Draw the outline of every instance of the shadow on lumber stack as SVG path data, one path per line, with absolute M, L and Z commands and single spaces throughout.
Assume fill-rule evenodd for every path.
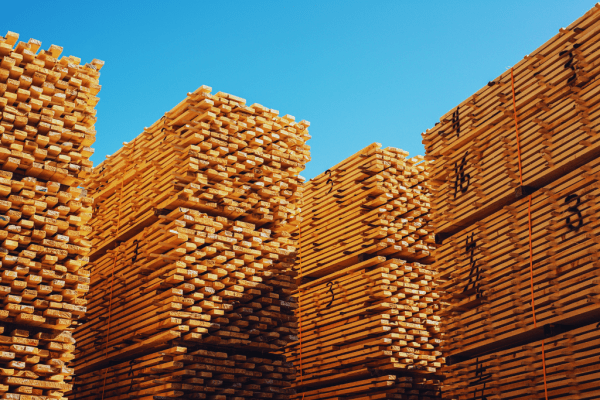
M 78 57 L 60 57 L 63 48 L 55 45 L 38 52 L 42 43 L 34 39 L 18 43 L 19 35 L 9 31 L 5 37 L 0 37 L 0 195 L 0 295 L 3 305 L 0 311 L 0 392 L 4 399 L 61 398 L 71 389 L 73 369 L 68 366 L 74 355 L 74 340 L 71 333 L 86 311 L 86 302 L 82 297 L 88 292 L 89 272 L 82 268 L 88 261 L 91 244 L 86 238 L 92 232 L 88 222 L 91 217 L 93 201 L 79 186 L 91 171 L 92 163 L 89 159 L 94 150 L 89 147 L 95 140 L 95 106 L 99 99 L 98 71 L 104 64 L 98 60 L 82 65 Z
M 297 340 L 296 306 L 293 264 L 297 244 L 289 232 L 296 226 L 302 179 L 298 174 L 309 159 L 307 121 L 296 122 L 292 115 L 278 116 L 278 111 L 258 105 L 246 106 L 244 99 L 224 93 L 210 94 L 211 88 L 202 86 L 135 139 L 97 167 L 86 184 L 96 202 L 97 216 L 92 222 L 94 228 L 88 322 L 77 330 L 78 349 L 76 369 L 79 377 L 73 396 L 77 399 L 159 398 L 236 399 L 289 399 L 296 370 L 280 353 L 287 343 Z
M 435 189 L 434 202 L 436 238 L 439 245 L 436 263 L 442 285 L 443 299 L 449 303 L 443 314 L 448 379 L 444 387 L 444 399 L 486 398 L 492 400 L 545 398 L 560 399 L 598 399 L 596 368 L 590 367 L 591 347 L 599 345 L 598 339 L 590 333 L 600 320 L 600 284 L 598 201 L 600 182 L 599 102 L 600 6 L 596 6 L 513 67 L 513 75 L 507 71 L 442 118 L 440 123 L 423 135 L 428 159 L 434 160 L 431 171 Z
M 429 195 L 427 166 L 421 155 L 407 160 L 408 153 L 395 148 L 381 149 L 381 145 L 374 143 L 308 182 L 304 188 L 301 229 L 295 232 L 301 246 L 295 268 L 300 275 L 298 316 L 301 330 L 300 341 L 289 345 L 285 354 L 301 372 L 295 382 L 298 399 L 364 399 L 368 398 L 431 399 L 438 398 L 440 387 L 437 372 L 444 361 L 439 350 L 440 342 L 436 273 L 427 266 L 433 261 L 434 238 L 429 221 Z

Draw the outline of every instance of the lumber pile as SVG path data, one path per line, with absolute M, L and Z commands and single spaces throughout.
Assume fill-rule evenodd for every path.
M 91 245 L 89 239 L 93 200 L 79 186 L 91 171 L 92 163 L 89 159 L 94 150 L 90 147 L 95 140 L 95 108 L 100 88 L 98 78 L 103 62 L 98 60 L 83 65 L 78 57 L 61 57 L 62 48 L 53 44 L 46 50 L 40 50 L 41 42 L 34 39 L 22 43 L 17 33 L 9 32 L 0 39 L 0 294 L 3 303 L 0 311 L 0 393 L 5 400 L 35 397 L 39 399 L 62 398 L 71 388 L 73 370 L 69 365 L 74 356 L 74 340 L 71 333 L 85 315 L 87 301 L 83 298 L 89 289 L 89 272 L 83 268 L 87 263 Z
M 332 386 L 320 389 L 310 390 L 302 393 L 305 399 L 347 399 L 351 400 L 374 399 L 390 399 L 431 400 L 440 398 L 440 381 L 422 378 L 415 378 L 408 376 L 384 375 Z
M 235 399 L 289 399 L 285 385 L 295 376 L 292 364 L 274 355 L 264 356 L 209 350 L 181 344 L 118 363 L 104 370 L 85 373 L 77 377 L 86 383 L 77 386 L 76 398 L 94 399 L 98 398 L 98 387 L 104 388 L 103 399 L 119 399 L 125 396 L 133 398 Z
M 287 343 L 297 340 L 294 260 L 297 244 L 290 234 L 297 224 L 303 179 L 298 174 L 309 159 L 308 123 L 257 104 L 247 106 L 244 99 L 202 86 L 137 137 L 93 170 L 86 184 L 96 208 L 89 268 L 91 276 L 87 322 L 74 334 L 78 342 L 76 371 L 80 376 L 73 398 L 93 397 L 99 381 L 104 396 L 119 396 L 125 389 L 114 366 L 149 359 L 161 363 L 171 357 L 156 353 L 177 347 L 187 348 L 192 356 L 206 350 L 220 352 L 213 364 L 225 367 L 202 385 L 203 369 L 197 366 L 184 367 L 199 374 L 179 372 L 178 362 L 160 373 L 133 373 L 134 388 L 141 388 L 130 398 L 144 398 L 151 393 L 170 392 L 159 396 L 188 398 L 190 390 L 202 398 L 236 399 L 269 397 L 288 398 L 295 371 L 280 354 Z
M 493 353 L 473 359 L 461 364 L 448 367 L 445 384 L 453 390 L 449 393 L 454 398 L 469 399 L 478 398 L 486 398 L 490 400 L 523 399 L 544 399 L 545 395 L 543 370 L 540 366 L 542 342 L 537 341 L 530 344 Z M 546 367 L 546 382 L 548 398 L 573 399 L 596 399 L 600 397 L 598 382 L 600 375 L 598 367 L 600 332 L 596 323 L 581 327 L 545 340 L 544 355 Z
M 427 265 L 433 261 L 434 238 L 429 221 L 429 193 L 427 165 L 421 157 L 407 158 L 408 153 L 396 148 L 381 149 L 381 144 L 374 143 L 308 182 L 304 188 L 300 227 L 294 234 L 299 243 L 299 260 L 293 268 L 300 274 L 299 303 L 296 312 L 300 323 L 301 339 L 287 347 L 287 359 L 300 369 L 295 385 L 299 398 L 309 399 L 358 398 L 399 398 L 430 399 L 437 398 L 440 386 L 436 373 L 443 363 L 440 351 L 441 338 L 436 273 Z
M 445 355 L 477 355 L 480 347 L 496 346 L 533 335 L 542 328 L 534 328 L 531 301 L 531 274 L 529 262 L 529 198 L 524 198 L 491 215 L 444 242 L 438 250 L 440 274 L 451 276 L 445 286 L 449 288 L 448 306 L 445 311 L 450 317 L 444 319 L 448 332 L 452 332 L 452 337 L 448 338 Z M 600 320 L 600 295 L 598 262 L 600 258 L 598 233 L 600 229 L 597 215 L 600 208 L 600 158 L 569 173 L 531 195 L 533 296 L 535 300 L 535 314 L 537 325 L 570 325 L 584 321 Z
M 445 340 L 443 350 L 447 362 L 444 398 L 530 399 L 535 398 L 571 399 L 597 397 L 585 383 L 585 379 L 596 379 L 593 375 L 580 380 L 572 377 L 587 372 L 578 368 L 574 358 L 569 358 L 570 367 L 554 368 L 556 354 L 548 353 L 560 335 L 566 332 L 576 341 L 585 339 L 583 327 L 600 322 L 599 254 L 597 232 L 600 226 L 597 221 L 600 169 L 600 143 L 598 139 L 598 57 L 600 53 L 600 6 L 596 6 L 516 65 L 442 118 L 440 123 L 423 135 L 427 157 L 432 163 L 434 224 L 438 249 L 435 269 L 439 274 Z
M 561 28 L 559 34 L 528 55 L 513 67 L 515 98 L 515 108 L 513 104 L 511 73 L 509 69 L 441 118 L 438 124 L 422 135 L 428 159 L 435 160 L 430 171 L 432 180 L 436 185 L 436 194 L 433 198 L 434 220 L 437 235 L 447 237 L 510 203 L 517 197 L 527 195 L 520 188 L 538 189 L 572 169 L 576 168 L 600 155 L 600 137 L 598 133 L 598 110 L 600 81 L 595 78 L 600 71 L 600 41 L 600 6 L 596 6 L 566 28 Z M 521 143 L 518 145 L 513 109 L 517 112 Z M 519 146 L 521 155 L 522 185 L 519 170 Z

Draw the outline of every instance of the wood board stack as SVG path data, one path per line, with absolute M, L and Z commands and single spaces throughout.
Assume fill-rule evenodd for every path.
M 97 208 L 97 215 L 91 222 L 97 233 L 92 238 L 94 249 L 90 256 L 91 280 L 88 321 L 75 333 L 79 344 L 76 371 L 82 375 L 77 387 L 91 385 L 95 373 L 106 377 L 115 363 L 129 362 L 154 352 L 174 346 L 217 349 L 233 357 L 244 356 L 264 360 L 255 362 L 257 371 L 269 372 L 273 361 L 281 362 L 281 349 L 289 342 L 297 339 L 297 325 L 293 310 L 297 305 L 293 292 L 295 288 L 293 265 L 297 242 L 290 236 L 298 217 L 302 179 L 298 174 L 309 159 L 307 121 L 296 122 L 293 116 L 278 116 L 278 112 L 256 104 L 246 107 L 244 99 L 224 93 L 211 94 L 211 88 L 202 86 L 139 136 L 97 167 L 86 184 Z M 277 377 L 264 373 L 264 388 L 258 388 L 246 398 L 258 397 L 263 389 L 285 399 L 294 374 L 287 373 Z M 153 386 L 154 378 L 150 375 L 140 375 L 145 387 Z M 222 399 L 241 399 L 244 395 L 224 393 Z M 88 396 L 75 389 L 75 398 Z M 234 374 L 242 380 L 244 371 Z M 268 385 L 280 387 L 279 392 Z
M 71 332 L 86 312 L 86 301 L 83 297 L 89 290 L 89 272 L 82 268 L 88 261 L 91 244 L 87 238 L 92 230 L 88 223 L 91 217 L 93 201 L 79 186 L 91 171 L 92 163 L 89 158 L 93 152 L 95 112 L 100 87 L 98 80 L 103 61 L 96 60 L 83 65 L 78 57 L 59 57 L 63 49 L 55 44 L 40 52 L 41 42 L 31 38 L 27 43 L 18 41 L 19 35 L 9 31 L 0 41 L 0 277 L 0 295 L 3 305 L 0 311 L 0 392 L 5 399 L 29 398 L 33 395 L 40 399 L 61 398 L 71 389 L 73 370 L 67 366 L 74 356 L 74 341 Z
M 451 276 L 444 286 L 452 288 L 446 313 L 454 317 L 444 319 L 447 330 L 454 333 L 446 341 L 445 356 L 464 355 L 477 355 L 481 346 L 488 348 L 526 339 L 544 329 L 543 325 L 558 324 L 563 326 L 600 320 L 599 252 L 598 219 L 600 188 L 600 158 L 571 172 L 532 194 L 531 210 L 533 281 L 533 296 L 535 300 L 535 313 L 538 329 L 534 328 L 531 301 L 529 231 L 529 198 L 521 199 L 455 235 L 441 246 L 438 255 L 440 274 Z
M 541 366 L 542 341 L 537 341 L 529 344 L 472 359 L 461 365 L 448 366 L 446 384 L 453 389 L 452 394 L 454 398 L 499 400 L 514 399 L 545 399 L 544 376 Z M 600 355 L 600 332 L 598 325 L 594 323 L 544 340 L 544 356 L 546 367 L 546 385 L 549 399 L 598 399 L 600 395 L 598 384 L 600 377 L 598 366 L 598 359 Z
M 76 398 L 93 399 L 98 398 L 98 388 L 103 387 L 103 399 L 141 398 L 148 399 L 179 398 L 196 399 L 290 399 L 286 386 L 294 379 L 294 369 L 291 364 L 274 355 L 265 356 L 260 354 L 252 355 L 199 348 L 182 343 L 178 345 L 171 343 L 172 347 L 133 358 L 131 360 L 118 363 L 104 370 L 85 373 L 77 377 L 86 383 L 77 386 Z
M 557 335 L 600 320 L 600 298 L 596 204 L 600 159 L 598 135 L 598 57 L 600 53 L 600 5 L 596 6 L 516 65 L 441 119 L 441 123 L 423 135 L 428 159 L 433 160 L 432 177 L 435 194 L 433 202 L 437 251 L 436 269 L 439 273 L 443 301 L 449 303 L 443 312 L 445 339 L 444 354 L 447 358 L 450 379 L 444 384 L 447 399 L 486 398 L 546 398 L 543 382 L 541 393 L 538 381 L 522 382 L 531 389 L 504 393 L 502 375 L 492 374 L 483 381 L 469 372 L 478 359 L 496 360 L 527 345 L 541 354 L 530 359 L 530 368 L 542 371 L 548 363 L 541 349 L 544 342 Z M 573 398 L 573 393 L 549 390 L 550 398 Z M 568 384 L 568 377 L 545 375 L 559 386 Z
M 301 341 L 288 345 L 286 355 L 302 371 L 295 384 L 298 398 L 312 399 L 351 398 L 406 398 L 423 399 L 436 398 L 440 386 L 435 374 L 443 362 L 439 349 L 440 343 L 436 273 L 424 264 L 432 261 L 434 237 L 429 224 L 429 194 L 426 165 L 421 157 L 407 158 L 408 152 L 393 148 L 382 149 L 380 144 L 374 143 L 308 182 L 304 189 L 300 228 L 295 234 L 300 246 L 300 260 L 294 267 L 300 273 L 299 306 L 296 310 L 302 330 Z
M 523 186 L 532 190 L 540 188 L 563 174 L 586 163 L 600 155 L 599 112 L 597 105 L 599 101 L 600 80 L 594 79 L 600 71 L 600 6 L 597 5 L 583 16 L 514 66 L 515 103 L 519 123 Z M 528 192 L 520 190 L 519 155 L 514 117 L 511 75 L 510 69 L 492 81 L 440 119 L 440 123 L 423 134 L 427 158 L 434 161 L 430 173 L 437 193 L 433 198 L 434 221 L 437 236 L 447 237 L 508 204 L 518 197 L 524 197 Z

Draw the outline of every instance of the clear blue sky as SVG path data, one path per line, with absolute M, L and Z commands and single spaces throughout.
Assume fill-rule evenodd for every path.
M 432 126 L 441 116 L 580 16 L 596 3 L 590 0 L 419 1 L 178 1 L 32 1 L 3 1 L 0 35 L 9 30 L 19 33 L 23 41 L 34 38 L 42 41 L 42 49 L 54 44 L 65 47 L 64 54 L 79 56 L 86 63 L 97 57 L 107 62 L 101 73 L 102 90 L 99 95 L 96 153 L 92 158 L 96 164 L 130 140 L 202 84 L 246 98 L 249 104 L 256 102 L 311 122 L 312 160 L 302 175 L 310 179 L 372 142 L 403 148 L 413 155 L 424 153 L 420 133 Z

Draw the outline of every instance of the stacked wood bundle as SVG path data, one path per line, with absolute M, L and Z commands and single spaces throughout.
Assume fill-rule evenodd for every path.
M 444 311 L 444 323 L 449 336 L 446 342 L 445 356 L 476 357 L 481 350 L 518 342 L 525 342 L 543 333 L 543 325 L 560 325 L 563 329 L 600 319 L 600 223 L 598 219 L 600 192 L 600 158 L 571 172 L 532 194 L 531 206 L 528 198 L 522 199 L 489 216 L 444 242 L 438 250 L 438 263 L 441 275 L 450 277 L 444 286 L 449 289 L 444 299 L 450 304 Z M 529 224 L 528 211 L 531 210 L 532 268 L 530 272 Z M 533 294 L 537 329 L 533 321 L 531 277 L 533 280 Z
M 300 341 L 287 347 L 288 360 L 302 370 L 294 383 L 300 399 L 336 398 L 341 395 L 372 396 L 388 393 L 398 396 L 418 389 L 412 387 L 428 376 L 433 377 L 444 361 L 439 350 L 441 339 L 439 325 L 436 273 L 424 263 L 431 263 L 434 239 L 429 220 L 429 194 L 426 165 L 421 157 L 407 158 L 408 153 L 394 148 L 383 149 L 376 142 L 305 184 L 300 229 L 295 233 L 300 245 L 300 260 L 294 267 L 300 273 L 299 306 L 296 310 L 302 332 Z M 419 387 L 428 393 L 432 391 L 426 384 Z
M 519 190 L 515 194 L 515 188 L 521 186 L 519 167 L 519 146 L 520 150 L 523 186 L 529 189 L 537 189 L 563 175 L 565 170 L 573 170 L 600 155 L 599 114 L 596 109 L 599 101 L 600 80 L 596 79 L 600 71 L 600 4 L 596 6 L 514 66 L 515 107 L 513 103 L 511 70 L 505 72 L 440 119 L 439 123 L 422 135 L 428 159 L 435 160 L 430 171 L 432 182 L 436 184 L 436 194 L 433 198 L 435 233 L 447 237 L 508 204 L 517 196 L 524 196 L 528 191 Z M 518 143 L 514 116 L 517 109 L 520 143 Z
M 94 262 L 91 291 L 87 298 L 91 319 L 77 334 L 79 356 L 77 367 L 87 371 L 88 365 L 114 358 L 118 359 L 129 351 L 140 352 L 147 348 L 167 344 L 164 340 L 180 338 L 196 343 L 261 351 L 278 351 L 289 342 L 296 340 L 296 325 L 293 309 L 298 306 L 292 295 L 292 271 L 286 272 L 278 255 L 287 255 L 289 250 L 273 247 L 270 242 L 278 243 L 263 229 L 254 231 L 251 224 L 222 217 L 212 217 L 195 210 L 177 208 L 166 215 L 160 215 L 159 222 L 152 225 Z M 109 288 L 113 272 L 116 278 Z M 111 326 L 106 325 L 109 316 Z M 99 345 L 104 351 L 97 352 Z
M 490 400 L 525 399 L 545 399 L 544 372 L 541 367 L 542 351 L 542 341 L 537 341 L 530 344 L 492 353 L 460 364 L 448 367 L 447 376 L 444 387 L 449 397 L 459 399 L 486 398 Z M 590 324 L 545 340 L 544 351 L 547 398 L 556 399 L 596 399 L 600 398 L 598 360 L 600 353 L 600 332 L 597 324 Z
M 360 254 L 396 256 L 428 263 L 433 259 L 430 254 L 434 247 L 434 236 L 430 226 L 428 173 L 422 155 L 407 160 L 408 152 L 394 148 L 381 149 L 381 144 L 374 143 L 349 158 L 309 181 L 304 187 L 301 229 L 303 257 L 303 277 L 320 277 L 357 262 Z M 299 271 L 299 263 L 295 268 Z
M 247 107 L 244 99 L 224 93 L 211 94 L 211 88 L 202 86 L 149 128 L 96 168 L 86 184 L 98 212 L 91 223 L 96 232 L 92 238 L 93 250 L 90 256 L 91 285 L 88 320 L 76 333 L 78 347 L 76 371 L 82 375 L 77 387 L 92 387 L 96 374 L 106 375 L 109 366 L 149 356 L 152 352 L 177 346 L 220 350 L 235 358 L 251 351 L 260 352 L 263 361 L 257 362 L 258 371 L 268 372 L 286 344 L 297 339 L 295 284 L 293 266 L 297 245 L 290 233 L 297 223 L 303 179 L 298 174 L 309 159 L 307 121 L 298 122 L 290 115 L 279 117 L 277 111 L 255 104 Z M 282 380 L 274 386 L 282 387 L 290 384 L 294 374 L 285 372 L 280 378 L 264 374 L 262 384 L 269 386 L 268 379 Z M 222 399 L 245 397 L 226 390 Z M 232 376 L 242 382 L 246 373 L 241 369 Z M 209 384 L 205 393 L 222 392 Z M 170 371 L 171 379 L 177 379 L 177 371 Z M 75 397 L 83 396 L 77 388 Z M 268 387 L 267 392 L 280 393 Z
M 494 357 L 501 351 L 520 351 L 518 346 L 540 346 L 555 334 L 600 321 L 596 203 L 600 160 L 600 143 L 598 133 L 598 83 L 600 47 L 600 4 L 595 7 L 523 60 L 444 116 L 434 128 L 423 134 L 427 157 L 432 163 L 434 225 L 439 248 L 436 262 L 443 302 L 449 306 L 443 311 L 444 351 L 452 376 L 445 395 L 447 399 L 472 398 L 474 392 L 460 389 L 468 386 L 477 387 L 465 371 L 484 357 Z M 488 398 L 509 398 L 530 399 L 533 392 L 523 391 L 505 395 L 485 394 Z M 534 367 L 542 371 L 547 361 L 542 350 L 540 355 Z M 568 378 L 544 375 L 566 385 Z M 552 398 L 574 398 L 569 394 L 557 392 Z M 504 384 L 494 378 L 495 388 Z
M 346 399 L 350 400 L 381 399 L 420 400 L 430 400 L 439 399 L 440 393 L 441 383 L 438 379 L 415 378 L 406 376 L 386 375 L 351 382 L 308 391 L 303 393 L 305 399 Z
M 301 181 L 297 176 L 309 159 L 309 146 L 304 143 L 310 138 L 307 129 L 310 124 L 306 121 L 296 122 L 292 115 L 278 116 L 278 111 L 255 104 L 246 107 L 244 99 L 221 92 L 211 95 L 211 87 L 202 86 L 142 133 L 97 167 L 85 186 L 97 201 L 98 218 L 92 221 L 96 233 L 93 238 L 94 254 L 102 254 L 116 243 L 130 237 L 157 220 L 156 213 L 181 206 L 252 223 L 258 226 L 269 226 L 278 231 L 292 231 L 297 211 L 295 204 L 300 195 Z
M 259 353 L 235 353 L 198 348 L 185 343 L 172 343 L 171 347 L 131 359 L 97 371 L 82 374 L 77 378 L 86 382 L 82 385 L 78 385 L 74 398 L 95 400 L 100 396 L 106 400 L 128 398 L 132 399 L 143 398 L 206 399 L 289 399 L 290 382 L 294 377 L 294 367 L 280 357 L 270 355 L 266 357 Z M 98 388 L 102 388 L 102 392 L 98 393 Z
M 74 340 L 70 333 L 85 314 L 87 301 L 83 298 L 89 289 L 89 271 L 82 268 L 88 261 L 91 244 L 87 238 L 92 230 L 88 223 L 91 217 L 93 201 L 79 186 L 91 171 L 92 163 L 89 159 L 94 150 L 89 147 L 95 140 L 95 106 L 97 102 L 99 71 L 104 62 L 97 60 L 83 65 L 78 57 L 60 57 L 62 47 L 51 45 L 48 50 L 40 50 L 41 42 L 31 38 L 27 43 L 18 41 L 19 35 L 9 31 L 0 41 L 0 277 L 0 295 L 3 305 L 0 311 L 0 392 L 5 399 L 18 399 L 23 395 L 33 395 L 39 398 L 60 398 L 71 388 L 72 368 L 67 367 L 74 356 Z

